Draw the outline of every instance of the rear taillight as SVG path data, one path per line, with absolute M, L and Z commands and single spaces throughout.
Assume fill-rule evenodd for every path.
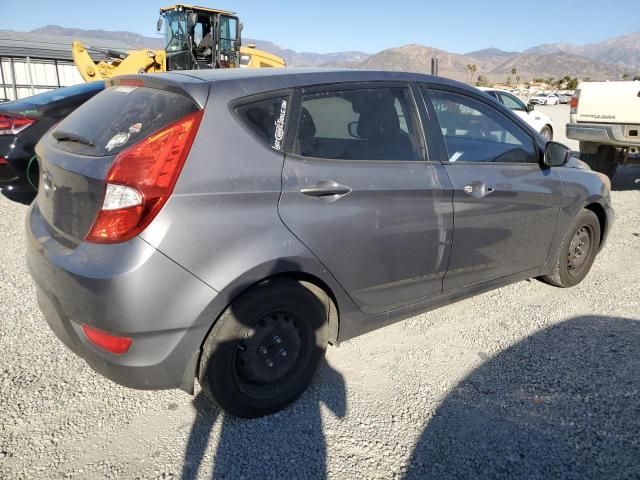
M 0 135 L 12 135 L 17 134 L 24 130 L 34 123 L 35 123 L 35 119 L 24 117 L 16 117 L 5 115 L 0 115 Z
M 118 154 L 107 175 L 107 183 L 102 206 L 85 240 L 96 243 L 116 243 L 131 239 L 145 229 L 169 198 L 177 181 L 198 129 L 203 112 L 197 111 L 171 124 Z
M 113 335 L 85 324 L 83 324 L 82 329 L 86 337 L 91 343 L 108 352 L 119 355 L 126 353 L 132 344 L 132 339 L 128 337 Z
M 576 114 L 579 102 L 580 90 L 576 90 L 574 95 L 571 97 L 570 104 L 570 113 L 572 114 Z

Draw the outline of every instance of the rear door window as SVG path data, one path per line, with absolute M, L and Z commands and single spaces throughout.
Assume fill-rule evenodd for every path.
M 314 89 L 302 94 L 301 107 L 294 146 L 294 153 L 308 157 L 351 160 L 394 160 L 403 161 L 420 160 L 420 142 L 413 113 L 411 92 L 408 87 L 384 87 L 366 88 L 362 87 L 342 90 L 333 88 L 325 90 Z
M 86 102 L 60 123 L 51 134 L 57 148 L 74 153 L 91 156 L 104 156 L 113 155 L 153 133 L 193 112 L 198 111 L 198 106 L 187 97 L 173 92 L 145 87 L 125 86 L 115 86 L 107 89 Z
M 256 100 L 243 103 L 235 107 L 235 111 L 242 123 L 262 142 L 277 150 L 284 150 L 284 137 L 288 120 L 290 100 L 288 94 L 282 94 L 271 97 Z

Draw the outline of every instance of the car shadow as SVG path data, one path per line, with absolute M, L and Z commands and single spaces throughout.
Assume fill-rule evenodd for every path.
M 197 415 L 190 432 L 184 458 L 181 479 L 188 480 L 205 477 L 201 467 L 209 456 L 213 462 L 211 479 L 259 478 L 264 479 L 291 479 L 295 478 L 316 479 L 326 478 L 326 443 L 323 431 L 321 408 L 322 403 L 337 417 L 343 418 L 347 411 L 346 390 L 343 376 L 324 361 L 306 393 L 295 403 L 279 413 L 258 419 L 248 420 L 233 417 L 215 408 L 202 391 L 192 400 Z M 210 448 L 210 440 L 217 438 L 217 446 Z
M 24 205 L 30 205 L 34 200 L 38 192 L 32 191 L 13 191 L 5 189 L 0 189 L 0 192 L 4 197 L 13 202 L 20 203 Z
M 627 165 L 619 165 L 615 175 L 611 181 L 611 191 L 619 191 L 640 190 L 640 164 L 629 164 Z M 573 150 L 573 156 L 576 158 L 580 158 L 580 151 Z
M 613 178 L 611 184 L 612 184 L 611 189 L 614 191 L 621 191 L 640 190 L 640 165 L 633 165 L 619 166 L 615 176 Z
M 457 385 L 442 402 L 416 444 L 405 479 L 436 478 L 440 479 L 481 478 L 576 478 L 640 478 L 640 320 L 594 316 L 584 316 L 569 320 L 535 334 L 488 360 Z

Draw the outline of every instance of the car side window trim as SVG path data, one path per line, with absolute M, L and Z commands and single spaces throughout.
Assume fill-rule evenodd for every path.
M 441 163 L 445 165 L 506 165 L 535 166 L 540 167 L 540 150 L 536 139 L 527 128 L 523 128 L 520 124 L 521 120 L 519 118 L 511 119 L 480 95 L 450 86 L 426 82 L 419 82 L 418 86 L 435 129 L 434 134 L 438 135 L 442 150 L 441 155 Z M 531 140 L 536 156 L 536 162 L 479 162 L 459 160 L 454 162 L 448 160 L 449 154 L 437 115 L 430 96 L 430 92 L 439 92 L 456 94 L 464 97 L 468 97 L 482 104 L 486 107 L 491 109 L 513 125 L 523 134 Z M 506 108 L 502 103 L 502 108 Z
M 413 88 L 410 81 L 361 81 L 308 85 L 294 88 L 293 101 L 289 120 L 287 140 L 285 153 L 291 157 L 309 161 L 338 161 L 342 163 L 360 164 L 364 165 L 385 163 L 404 164 L 413 164 L 417 162 L 428 163 L 441 163 L 437 161 L 430 161 L 425 136 L 418 105 L 419 98 Z M 417 141 L 419 158 L 415 160 L 366 160 L 344 159 L 329 159 L 321 157 L 302 156 L 294 150 L 295 139 L 302 111 L 302 95 L 324 92 L 366 89 L 375 89 L 377 88 L 405 88 L 408 93 L 407 101 L 408 113 L 414 127 L 415 140 Z

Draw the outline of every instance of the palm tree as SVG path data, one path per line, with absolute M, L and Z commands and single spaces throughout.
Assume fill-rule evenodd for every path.
M 467 64 L 468 83 L 471 84 L 473 83 L 473 78 L 477 70 L 477 66 L 474 64 Z
M 516 76 L 517 72 L 516 66 L 515 68 L 514 66 L 511 70 L 511 74 L 514 76 Z

